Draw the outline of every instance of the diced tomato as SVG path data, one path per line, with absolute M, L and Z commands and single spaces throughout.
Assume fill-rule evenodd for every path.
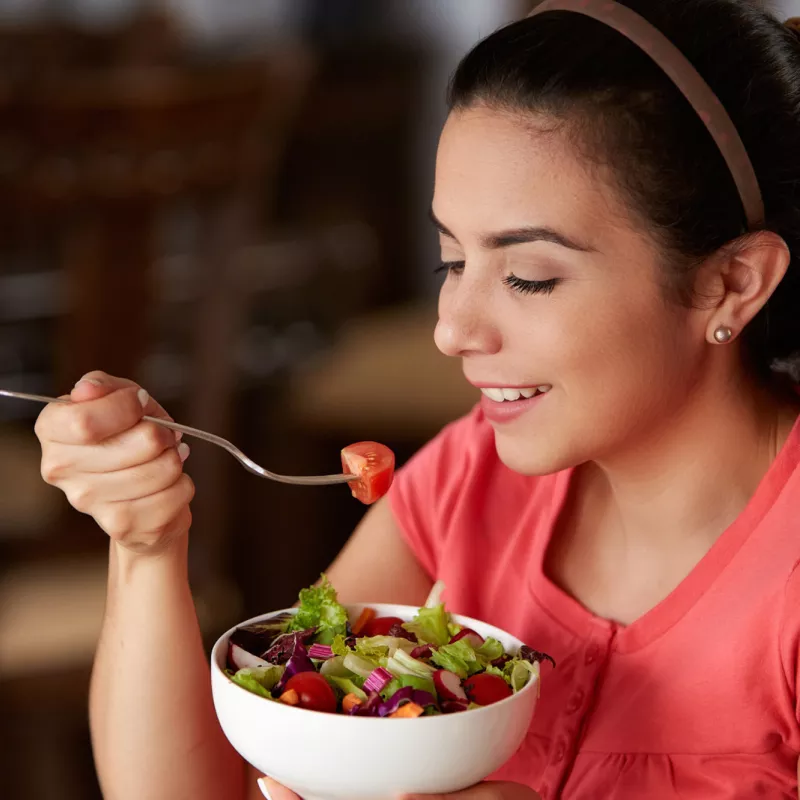
M 403 705 L 396 711 L 389 715 L 389 718 L 415 718 L 420 716 L 424 713 L 424 709 L 414 702 L 410 702 Z
M 364 628 L 375 618 L 376 614 L 375 610 L 371 608 L 366 608 L 365 607 L 352 627 L 352 634 L 357 636 L 361 635 Z
M 363 635 L 367 637 L 378 636 L 386 636 L 393 625 L 402 623 L 405 621 L 397 617 L 375 617 L 366 624 L 363 629 Z
M 497 675 L 482 673 L 469 678 L 463 683 L 463 687 L 470 701 L 482 706 L 486 706 L 504 699 L 512 694 L 512 690 L 503 678 Z
M 348 446 L 341 451 L 342 466 L 345 471 L 355 476 L 355 480 L 349 482 L 353 496 L 368 505 L 373 503 L 388 492 L 393 479 L 395 463 L 394 453 L 387 446 L 374 442 L 360 442 Z
M 315 672 L 308 671 L 298 673 L 287 681 L 285 695 L 294 690 L 298 698 L 297 705 L 302 708 L 324 712 L 334 713 L 338 707 L 335 692 L 323 676 Z

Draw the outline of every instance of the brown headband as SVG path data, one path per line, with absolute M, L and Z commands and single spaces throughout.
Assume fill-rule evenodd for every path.
M 712 136 L 728 166 L 740 196 L 749 230 L 757 230 L 763 227 L 765 214 L 762 195 L 752 163 L 737 130 L 723 105 L 699 73 L 677 47 L 662 33 L 649 22 L 631 9 L 612 0 L 544 0 L 527 16 L 532 16 L 551 11 L 567 11 L 583 14 L 607 25 L 624 35 L 644 51 L 669 77 L 690 103 Z

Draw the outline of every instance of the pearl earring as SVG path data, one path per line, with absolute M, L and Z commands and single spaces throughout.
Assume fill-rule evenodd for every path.
M 714 331 L 713 335 L 716 342 L 721 344 L 726 343 L 732 338 L 733 334 L 732 330 L 726 326 L 720 326 Z

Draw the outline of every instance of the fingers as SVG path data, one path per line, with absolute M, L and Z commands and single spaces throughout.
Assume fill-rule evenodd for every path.
M 73 507 L 84 513 L 90 513 L 91 509 L 98 505 L 135 500 L 157 494 L 175 484 L 181 476 L 183 463 L 189 452 L 188 445 L 184 444 L 175 447 L 173 439 L 172 446 L 163 449 L 156 457 L 144 459 L 134 466 L 111 471 L 97 470 L 97 462 L 91 465 L 95 470 L 91 480 L 87 480 L 85 473 L 76 472 L 77 478 L 72 480 L 68 479 L 62 481 L 60 487 L 64 491 Z
M 404 795 L 401 800 L 540 800 L 539 794 L 532 789 L 521 784 L 495 781 L 486 781 L 459 792 L 448 794 L 424 795 L 416 794 Z
M 78 473 L 99 473 L 121 471 L 144 464 L 157 458 L 168 449 L 175 449 L 176 441 L 173 432 L 154 423 L 140 422 L 132 428 L 95 445 L 82 445 L 50 444 L 44 451 L 42 461 L 42 475 L 47 482 L 56 485 L 63 476 Z
M 69 397 L 70 404 L 51 404 L 44 409 L 36 423 L 36 432 L 42 444 L 41 471 L 45 481 L 61 489 L 75 508 L 91 516 L 111 538 L 131 550 L 157 552 L 175 536 L 188 531 L 191 520 L 189 504 L 194 494 L 194 484 L 182 471 L 189 449 L 171 430 L 141 418 L 145 415 L 171 419 L 162 407 L 134 382 L 93 371 L 78 382 Z
M 269 778 L 265 776 L 257 781 L 263 795 L 269 800 L 302 800 L 295 793 Z
M 174 534 L 188 530 L 191 517 L 189 505 L 194 495 L 194 485 L 188 475 L 182 473 L 178 480 L 167 488 L 154 494 L 133 500 L 101 504 L 93 508 L 91 512 L 97 523 L 111 538 L 128 549 L 139 551 L 153 550 L 170 539 Z
M 108 438 L 131 428 L 139 422 L 144 414 L 144 407 L 138 395 L 141 390 L 134 386 L 115 389 L 97 398 L 70 404 L 50 404 L 40 414 L 34 430 L 41 441 L 75 445 L 88 445 L 97 444 Z

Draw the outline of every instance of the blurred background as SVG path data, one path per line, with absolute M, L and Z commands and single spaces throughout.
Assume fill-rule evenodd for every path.
M 389 444 L 401 462 L 476 399 L 456 363 L 438 355 L 433 343 L 439 247 L 428 220 L 436 142 L 443 118 L 446 82 L 458 59 L 475 41 L 532 7 L 532 0 L 23 0 L 0 0 L 0 387 L 50 395 L 66 393 L 84 372 L 97 368 L 137 380 L 178 420 L 228 437 L 267 468 L 291 474 L 336 472 L 342 445 L 370 438 Z M 100 797 L 91 761 L 86 708 L 91 661 L 103 612 L 108 538 L 39 477 L 39 447 L 32 430 L 39 406 L 0 399 L 0 797 L 29 800 L 93 800 Z M 312 582 L 335 555 L 365 510 L 343 487 L 299 488 L 265 482 L 246 472 L 222 450 L 194 441 L 187 469 L 197 484 L 191 547 L 191 579 L 206 642 L 241 619 L 294 602 L 298 588 Z M 800 14 L 800 0 L 776 4 L 781 15 Z
M 475 401 L 456 364 L 439 356 L 433 344 L 439 249 L 428 219 L 435 152 L 448 76 L 467 47 L 531 5 L 520 0 L 0 0 L 0 387 L 50 395 L 64 394 L 85 371 L 99 369 L 139 381 L 180 421 L 229 437 L 261 465 L 286 474 L 337 472 L 341 446 L 373 438 L 392 447 L 400 462 Z M 90 667 L 104 606 L 108 538 L 39 477 L 39 446 L 32 430 L 40 406 L 1 400 L 0 414 L 0 797 L 28 800 L 88 800 L 100 797 L 91 760 L 86 707 Z M 197 484 L 191 547 L 191 582 L 207 644 L 238 620 L 294 602 L 298 588 L 317 579 L 365 511 L 345 487 L 299 488 L 269 483 L 247 473 L 225 451 L 194 441 L 187 469 Z

